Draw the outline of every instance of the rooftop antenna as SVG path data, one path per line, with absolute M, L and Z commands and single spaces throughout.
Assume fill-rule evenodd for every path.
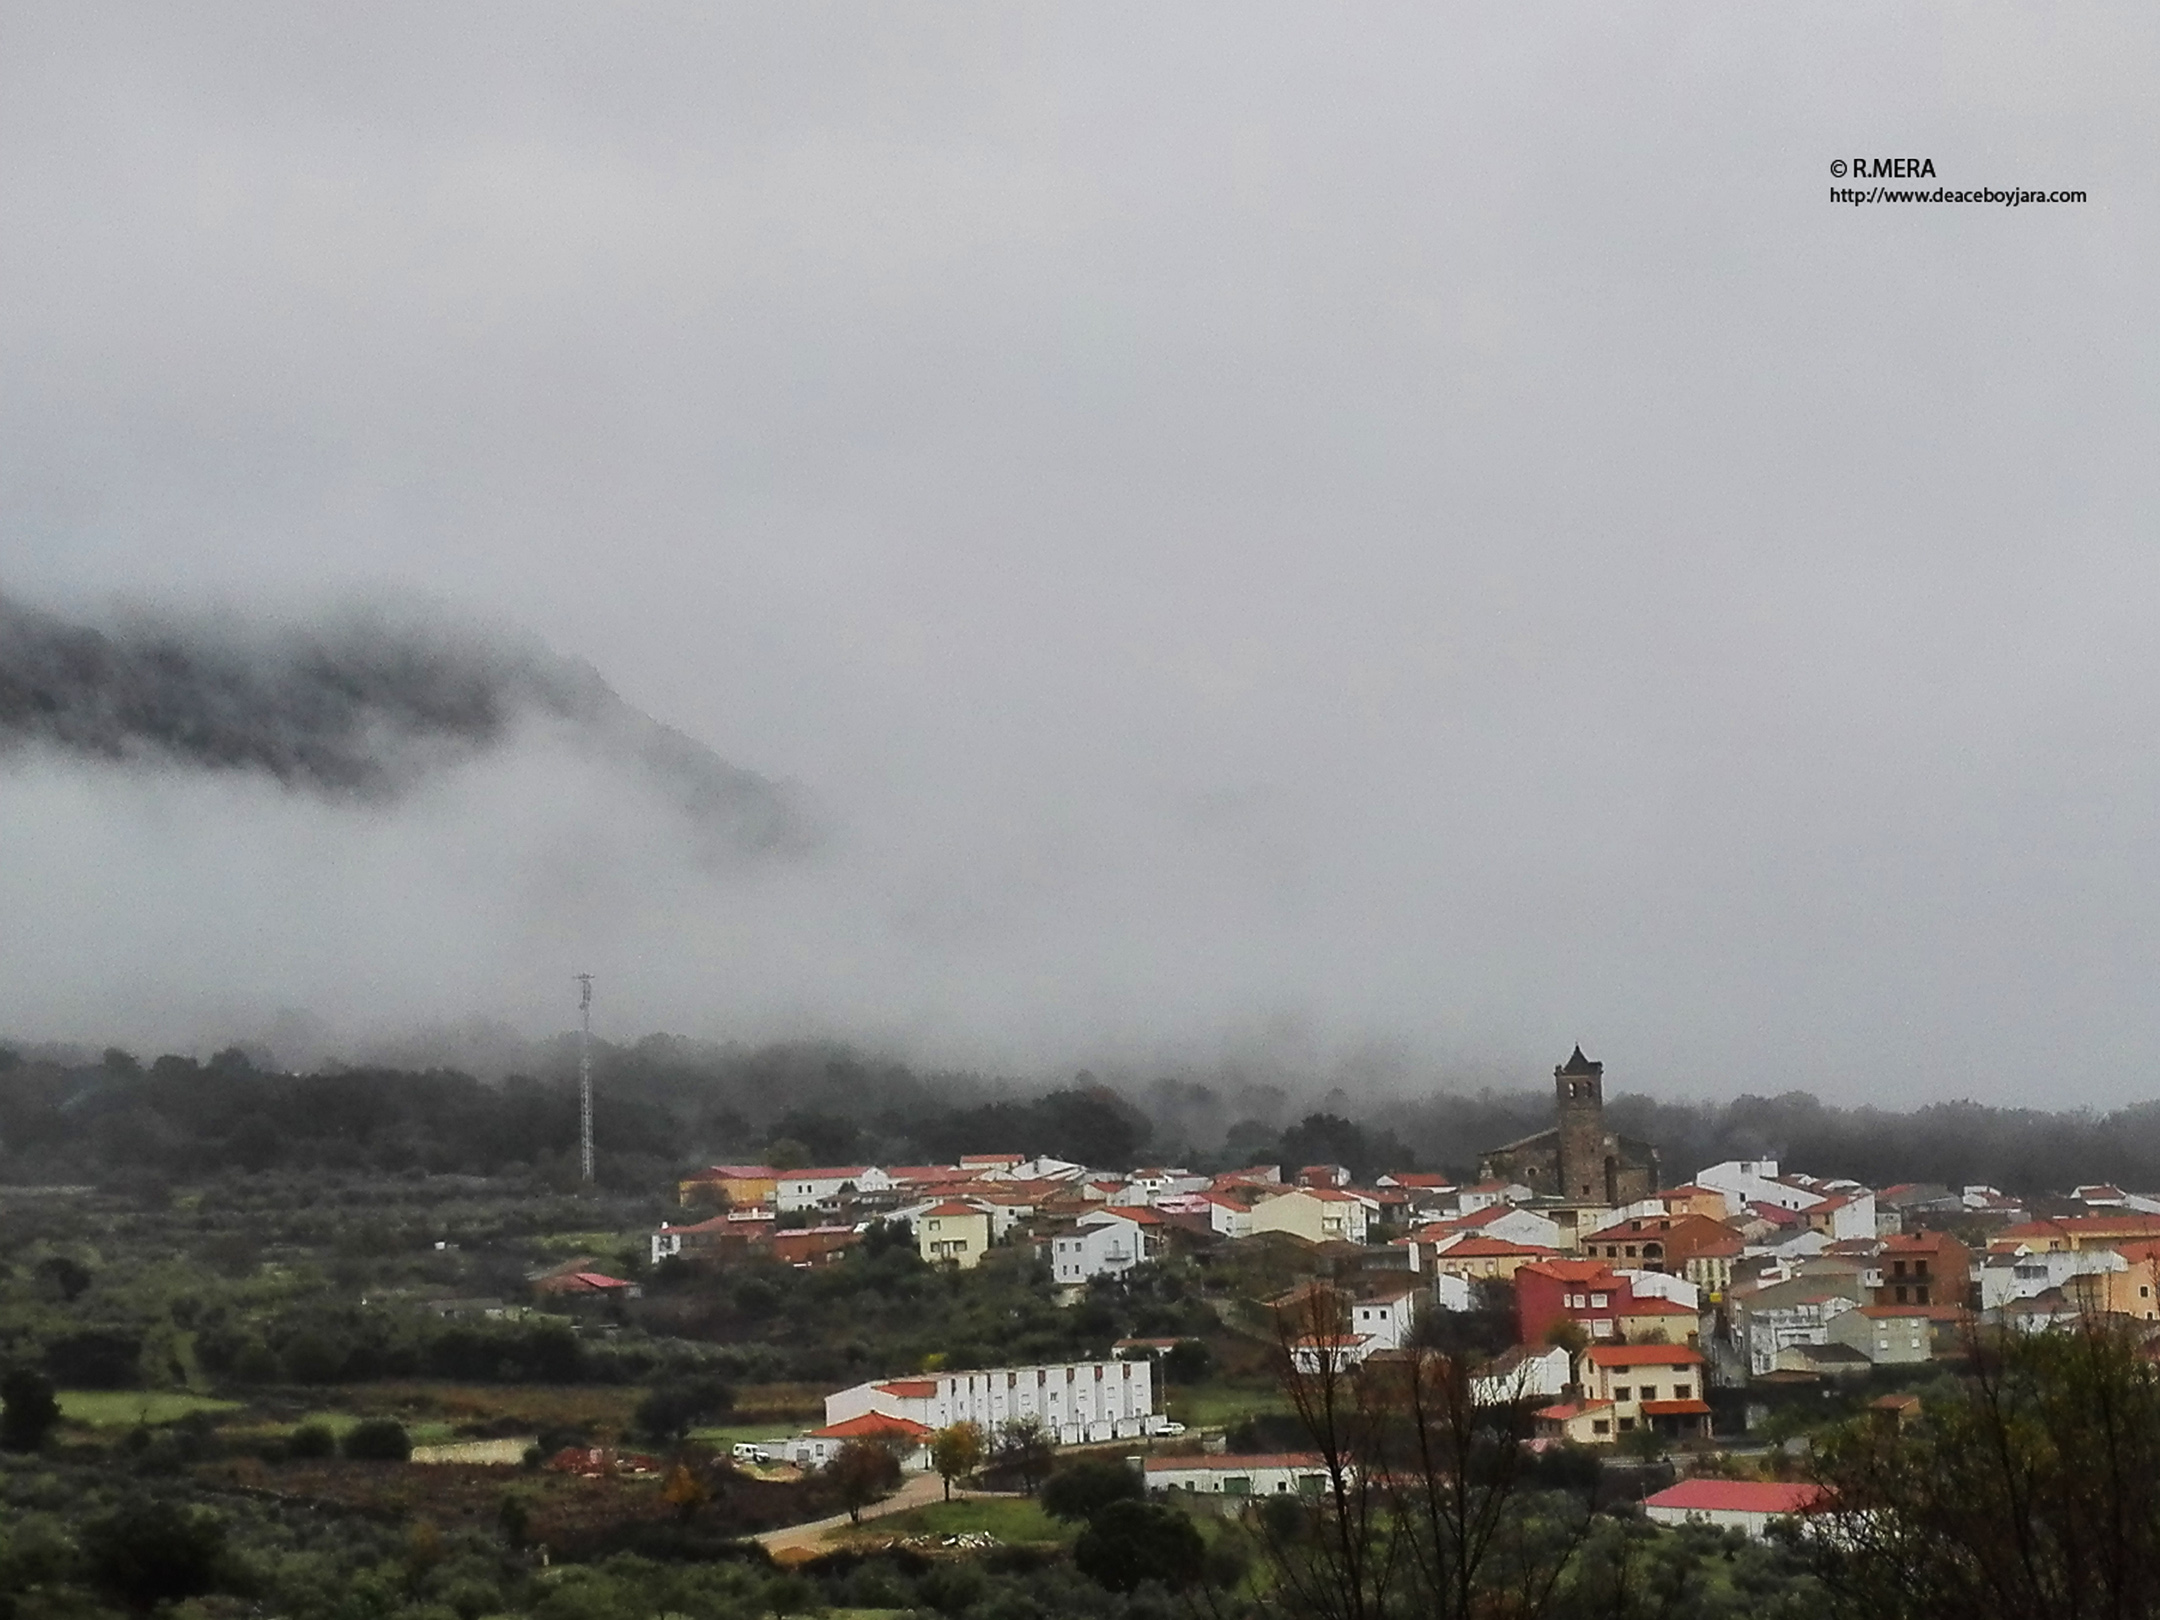
M 581 1033 L 579 1070 L 580 1084 L 580 1157 L 582 1181 L 589 1186 L 594 1179 L 593 1112 L 590 1037 L 590 1013 L 593 979 L 590 973 L 574 975 L 580 986 Z

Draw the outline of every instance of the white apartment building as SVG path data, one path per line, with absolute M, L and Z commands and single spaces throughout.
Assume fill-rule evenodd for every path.
M 1074 1363 L 932 1374 L 864 1383 L 825 1397 L 827 1426 L 831 1427 L 874 1411 L 937 1429 L 961 1422 L 973 1422 L 989 1437 L 1015 1418 L 1038 1418 L 1060 1444 L 1098 1443 L 1146 1436 L 1153 1413 L 1152 1362 L 1141 1359 Z

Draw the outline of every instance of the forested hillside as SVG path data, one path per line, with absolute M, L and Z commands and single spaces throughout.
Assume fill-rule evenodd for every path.
M 1549 1124 L 1550 1103 L 1543 1091 L 1380 1097 L 1361 1108 L 1337 1089 L 1320 1108 L 1283 1086 L 1171 1078 L 1111 1084 L 1085 1072 L 1052 1089 L 982 1074 L 930 1071 L 823 1043 L 737 1048 L 659 1037 L 595 1049 L 602 1180 L 641 1186 L 689 1162 L 774 1157 L 793 1163 L 946 1162 L 970 1152 L 1050 1153 L 1111 1168 L 1148 1158 L 1214 1166 L 1252 1162 L 1344 1162 L 1363 1176 L 1406 1167 L 1474 1174 L 1479 1151 Z M 451 1069 L 337 1068 L 303 1076 L 274 1071 L 236 1047 L 205 1061 L 167 1055 L 145 1063 L 115 1048 L 92 1060 L 0 1050 L 0 1179 L 52 1183 L 149 1173 L 181 1181 L 232 1169 L 323 1168 L 477 1174 L 565 1172 L 574 1147 L 577 1099 L 561 1049 L 547 1051 L 543 1078 L 514 1074 L 493 1084 Z M 2102 1178 L 2135 1189 L 2160 1189 L 2160 1101 L 2107 1112 L 2007 1109 L 1954 1101 L 1907 1111 L 1839 1107 L 1799 1092 L 1716 1103 L 1670 1103 L 1639 1095 L 1616 1097 L 1609 1113 L 1618 1128 L 1659 1144 L 1668 1182 L 1721 1159 L 1772 1156 L 1816 1175 L 1847 1175 L 1876 1186 L 1913 1181 L 1990 1184 L 2034 1196 Z

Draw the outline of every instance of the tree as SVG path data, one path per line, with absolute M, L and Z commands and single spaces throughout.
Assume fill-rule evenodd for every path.
M 285 1447 L 287 1455 L 296 1460 L 321 1460 L 333 1456 L 338 1448 L 335 1433 L 326 1425 L 318 1422 L 301 1424 L 292 1430 L 286 1438 Z
M 1040 1418 L 1030 1414 L 1010 1419 L 998 1429 L 993 1446 L 993 1464 L 1002 1471 L 1018 1477 L 1024 1492 L 1032 1494 L 1047 1472 L 1055 1449 L 1054 1437 Z
M 1541 1501 L 1528 1480 L 1529 1403 L 1480 1406 L 1474 1397 L 1483 1361 L 1421 1348 L 1351 1366 L 1325 1354 L 1298 1365 L 1297 1340 L 1337 1331 L 1336 1302 L 1318 1289 L 1307 1291 L 1302 1310 L 1278 1313 L 1278 1372 L 1310 1450 L 1318 1454 L 1314 1490 L 1305 1504 L 1270 1497 L 1257 1523 L 1279 1608 L 1290 1615 L 1365 1620 L 1401 1613 L 1461 1620 L 1503 1611 L 1520 1620 L 1536 1620 L 1552 1611 L 1562 1591 L 1562 1578 L 1591 1529 L 1593 1502 Z
M 711 1499 L 711 1492 L 705 1484 L 686 1464 L 678 1462 L 667 1477 L 662 1492 L 662 1499 L 676 1509 L 678 1520 L 687 1523 Z
M 1822 1578 L 1843 1612 L 1908 1620 L 2023 1620 L 2027 1617 L 2160 1614 L 2160 1387 L 2132 1329 L 2091 1318 L 2065 1330 L 1971 1338 L 1972 1376 L 1956 1395 L 1931 1401 L 1910 1431 L 1863 1422 L 1821 1441 L 1811 1473 L 1829 1495 L 1830 1533 L 1811 1539 Z
M 146 1613 L 160 1604 L 209 1592 L 218 1585 L 227 1558 L 223 1523 L 207 1513 L 186 1509 L 172 1502 L 135 1499 L 86 1524 L 79 1538 L 92 1581 L 137 1611 Z
M 1205 1341 L 1195 1338 L 1182 1338 L 1161 1357 L 1160 1367 L 1163 1383 L 1193 1384 L 1203 1381 L 1213 1368 L 1213 1355 Z
M 931 1443 L 931 1460 L 943 1479 L 945 1500 L 950 1501 L 953 1481 L 971 1472 L 982 1463 L 985 1450 L 982 1430 L 973 1422 L 961 1422 L 939 1430 Z
M 684 1378 L 652 1389 L 638 1404 L 634 1417 L 638 1429 L 663 1444 L 678 1444 L 695 1425 L 717 1421 L 733 1409 L 734 1391 L 725 1381 L 709 1376 Z
M 860 1508 L 898 1488 L 901 1481 L 901 1471 L 898 1459 L 886 1445 L 874 1440 L 858 1439 L 846 1442 L 826 1466 L 826 1474 L 837 1488 L 852 1522 L 859 1522 Z
M 19 1452 L 33 1452 L 39 1449 L 61 1416 L 51 1380 L 34 1370 L 19 1367 L 0 1378 L 0 1449 Z
M 1205 1541 L 1185 1513 L 1158 1504 L 1126 1498 L 1110 1502 L 1094 1515 L 1074 1546 L 1075 1567 L 1100 1585 L 1115 1592 L 1129 1592 L 1146 1580 L 1174 1588 L 1192 1585 L 1203 1572 Z
M 94 1279 L 92 1273 L 78 1261 L 64 1255 L 53 1255 L 39 1261 L 33 1272 L 40 1283 L 48 1287 L 66 1303 L 71 1304 L 87 1291 Z
M 405 1462 L 411 1457 L 412 1443 L 404 1426 L 395 1419 L 377 1418 L 358 1422 L 344 1437 L 343 1450 L 345 1457 L 352 1460 L 388 1461 Z
M 1066 1464 L 1051 1475 L 1041 1490 L 1041 1506 L 1049 1516 L 1069 1521 L 1092 1520 L 1100 1510 L 1115 1501 L 1144 1499 L 1143 1481 L 1130 1465 L 1105 1458 L 1084 1458 Z

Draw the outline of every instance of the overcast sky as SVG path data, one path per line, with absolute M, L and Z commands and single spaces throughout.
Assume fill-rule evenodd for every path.
M 813 1028 L 1042 1071 L 1272 1051 L 1294 1065 L 1532 1082 L 1580 1039 L 1617 1087 L 1693 1096 L 1803 1086 L 1843 1099 L 2108 1101 L 2160 1093 L 2160 564 L 2159 19 L 2150 7 L 1205 6 L 117 5 L 0 3 L 0 591 L 78 617 L 129 603 L 302 622 L 358 597 L 416 598 L 587 658 L 636 706 L 818 799 L 838 831 L 817 858 L 717 880 L 681 859 L 664 819 L 604 773 L 536 741 L 460 771 L 391 810 L 326 806 L 259 783 L 18 757 L 0 769 L 0 1030 L 184 1045 L 299 1007 L 350 1031 L 486 1013 L 538 1031 L 568 1022 L 572 971 L 600 974 L 604 1026 L 752 1036 Z M 1932 157 L 1937 185 L 2086 189 L 2084 205 L 1853 207 L 1831 202 L 1833 157 Z

